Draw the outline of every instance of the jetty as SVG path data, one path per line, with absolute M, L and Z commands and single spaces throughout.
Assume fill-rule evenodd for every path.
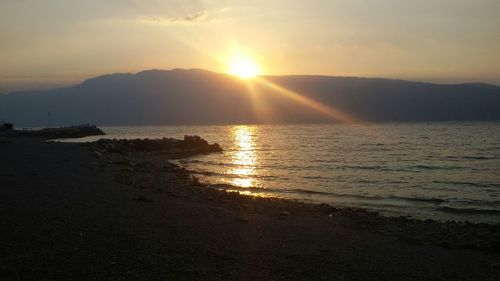
M 0 133 L 4 136 L 17 137 L 33 137 L 45 139 L 53 139 L 74 138 L 78 138 L 90 136 L 94 136 L 105 135 L 105 133 L 95 125 L 82 125 L 65 127 L 53 128 L 46 128 L 33 130 L 29 129 L 18 130 L 13 128 L 15 127 L 11 124 L 7 124 L 7 127 L 4 129 L 0 129 Z

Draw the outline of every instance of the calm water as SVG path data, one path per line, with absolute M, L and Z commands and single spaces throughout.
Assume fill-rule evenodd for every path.
M 104 129 L 110 138 L 164 137 L 181 137 L 186 134 L 197 134 L 211 142 L 218 142 L 225 149 L 224 153 L 199 156 L 179 161 L 181 165 L 194 172 L 204 182 L 215 184 L 230 184 L 241 192 L 262 196 L 273 196 L 352 207 L 360 207 L 380 211 L 389 215 L 408 215 L 420 218 L 435 218 L 445 220 L 463 220 L 489 222 L 500 222 L 500 123 L 420 123 L 357 125 L 196 126 L 162 127 L 109 127 Z

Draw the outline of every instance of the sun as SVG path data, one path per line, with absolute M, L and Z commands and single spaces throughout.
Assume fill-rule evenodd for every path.
M 260 67 L 250 57 L 242 55 L 235 55 L 229 59 L 227 71 L 229 74 L 237 76 L 243 79 L 249 79 L 259 75 L 261 72 Z

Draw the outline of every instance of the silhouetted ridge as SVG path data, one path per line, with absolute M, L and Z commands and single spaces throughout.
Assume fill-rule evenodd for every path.
M 134 78 L 135 74 L 129 73 L 116 73 L 114 74 L 104 75 L 91 78 L 82 82 L 81 86 L 98 86 L 108 84 L 117 83 L 121 83 L 128 79 Z
M 13 93 L 0 96 L 0 103 L 3 119 L 14 123 L 18 126 L 44 126 L 47 112 L 51 111 L 54 121 L 58 125 L 89 123 L 101 125 L 158 125 L 183 124 L 287 123 L 326 122 L 335 121 L 263 85 L 231 76 L 200 69 L 175 69 L 171 70 L 147 70 L 135 74 L 119 73 L 95 77 L 73 87 L 44 91 Z M 447 85 L 375 78 L 339 77 L 304 75 L 285 76 L 262 76 L 263 79 L 342 111 L 361 121 L 456 121 L 479 120 L 500 120 L 500 87 L 479 83 Z

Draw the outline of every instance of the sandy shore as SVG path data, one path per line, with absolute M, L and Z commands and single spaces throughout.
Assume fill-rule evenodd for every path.
M 283 200 L 248 197 L 219 191 L 199 184 L 180 168 L 168 163 L 169 153 L 95 153 L 94 147 L 65 143 L 47 143 L 37 139 L 19 138 L 0 138 L 0 216 L 1 230 L 0 280 L 497 280 L 500 275 L 500 226 L 411 220 L 404 218 L 388 218 L 360 210 L 338 209 L 323 205 L 313 205 Z

